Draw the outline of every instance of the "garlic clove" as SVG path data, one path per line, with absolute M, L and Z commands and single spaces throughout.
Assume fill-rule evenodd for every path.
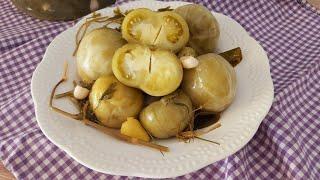
M 191 56 L 182 56 L 181 58 L 180 56 L 181 63 L 182 61 L 183 68 L 188 69 L 194 68 L 198 66 L 199 64 L 199 62 L 195 57 Z
M 74 90 L 73 94 L 75 98 L 80 100 L 84 99 L 88 96 L 90 91 L 86 88 L 82 87 L 78 85 L 77 85 Z

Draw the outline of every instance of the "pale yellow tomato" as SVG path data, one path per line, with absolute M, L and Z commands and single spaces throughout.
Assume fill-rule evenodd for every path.
M 128 87 L 119 82 L 114 76 L 110 75 L 108 76 L 103 76 L 97 79 L 93 85 L 92 89 L 90 93 L 89 98 L 90 105 L 97 118 L 100 122 L 106 126 L 114 128 L 120 128 L 122 123 L 126 121 L 127 117 L 136 117 L 139 113 L 143 105 L 143 96 L 141 91 L 134 88 Z
M 217 45 L 220 34 L 219 24 L 216 19 L 210 11 L 205 7 L 201 5 L 193 4 L 187 4 L 189 5 L 180 6 L 173 11 L 181 15 L 185 19 L 187 23 L 189 28 L 190 34 L 188 45 L 195 49 L 199 55 L 207 53 L 213 53 Z
M 236 76 L 235 71 L 231 65 L 221 56 L 216 54 L 210 53 L 208 54 L 202 55 L 196 58 L 199 60 L 199 64 L 196 68 L 185 70 L 183 79 L 182 88 L 186 94 L 190 97 L 193 103 L 197 107 L 202 107 L 204 110 L 216 112 L 220 112 L 230 105 L 234 98 L 236 93 Z
M 77 67 L 78 73 L 81 79 L 85 82 L 90 83 L 95 80 L 99 77 L 103 75 L 112 75 L 111 61 L 115 51 L 127 42 L 121 37 L 121 33 L 115 30 L 107 28 L 99 28 L 101 29 L 96 29 L 84 36 L 80 44 L 76 55 L 77 63 Z
M 140 121 L 144 128 L 153 136 L 159 138 L 168 138 L 176 135 L 180 132 L 184 130 L 190 122 L 193 117 L 192 104 L 190 98 L 184 93 L 180 90 L 179 90 L 169 95 L 165 96 L 158 101 L 153 102 L 142 110 L 140 114 Z

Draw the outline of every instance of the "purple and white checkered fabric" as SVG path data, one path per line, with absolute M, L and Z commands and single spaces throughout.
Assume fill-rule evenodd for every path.
M 270 60 L 272 78 L 275 86 L 275 98 L 271 109 L 253 139 L 242 149 L 232 156 L 192 173 L 178 178 L 179 179 L 313 179 L 320 179 L 320 14 L 304 1 L 290 0 L 215 0 L 195 0 L 191 2 L 203 4 L 210 9 L 224 14 L 231 17 L 240 23 L 255 39 L 259 41 L 267 52 Z M 72 26 L 73 22 L 50 22 L 37 20 L 26 16 L 15 9 L 9 0 L 0 0 L 0 131 L 0 157 L 5 166 L 19 179 L 124 179 L 128 177 L 113 176 L 96 172 L 81 165 L 72 159 L 64 152 L 51 143 L 40 130 L 36 122 L 33 104 L 30 93 L 30 84 L 32 73 L 37 65 L 41 60 L 46 48 L 53 38 L 68 27 Z

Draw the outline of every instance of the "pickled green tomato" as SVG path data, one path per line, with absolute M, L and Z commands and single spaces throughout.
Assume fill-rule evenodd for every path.
M 99 28 L 101 29 L 96 29 L 85 35 L 80 44 L 76 55 L 77 63 L 77 67 L 78 73 L 81 79 L 85 82 L 89 83 L 95 80 L 99 77 L 103 75 L 112 75 L 112 70 L 111 66 L 112 62 L 112 58 L 116 50 L 126 43 L 122 38 L 121 33 L 115 30 L 107 28 Z
M 186 94 L 179 90 L 171 94 L 163 97 L 158 101 L 153 102 L 142 110 L 140 114 L 140 119 L 141 123 L 146 130 L 154 137 L 161 138 L 167 138 L 172 137 L 176 135 L 185 129 L 193 116 L 192 108 L 192 104 L 190 98 Z
M 182 88 L 186 94 L 190 97 L 193 103 L 197 107 L 202 107 L 204 110 L 216 112 L 220 112 L 230 105 L 233 100 L 235 96 L 236 90 L 236 77 L 235 72 L 232 66 L 222 57 L 216 54 L 210 53 L 208 54 L 202 55 L 196 58 L 199 60 L 199 65 L 195 68 L 184 71 L 184 76 L 182 84 Z
M 195 49 L 199 55 L 214 52 L 220 35 L 219 25 L 216 19 L 208 9 L 201 5 L 193 4 L 187 4 L 189 5 L 180 6 L 173 11 L 180 15 L 185 19 L 187 23 L 189 28 L 190 34 L 188 45 Z
M 155 12 L 145 8 L 141 8 L 131 11 L 124 19 L 122 25 L 122 34 L 124 38 L 130 43 L 137 43 L 151 46 L 176 52 L 180 49 L 185 46 L 188 41 L 189 37 L 189 31 L 188 26 L 185 20 L 178 14 L 174 12 L 170 11 L 159 12 Z
M 124 84 L 128 86 L 138 88 L 148 94 L 152 96 L 163 96 L 171 93 L 176 90 L 179 86 L 182 80 L 183 75 L 183 71 L 181 63 L 175 54 L 169 51 L 157 49 L 155 50 L 150 49 L 149 47 L 137 44 L 127 44 L 117 50 L 113 58 L 112 67 L 113 72 L 117 79 Z
M 94 84 L 90 93 L 89 98 L 90 105 L 96 116 L 101 123 L 106 126 L 114 128 L 120 128 L 122 123 L 122 122 L 126 121 L 127 117 L 137 117 L 137 116 L 142 108 L 143 104 L 143 97 L 142 92 L 136 89 L 128 87 L 119 82 L 114 76 L 111 75 L 107 76 L 103 76 L 97 79 Z M 108 93 L 101 101 L 103 94 L 112 86 L 114 87 L 114 91 L 112 93 Z

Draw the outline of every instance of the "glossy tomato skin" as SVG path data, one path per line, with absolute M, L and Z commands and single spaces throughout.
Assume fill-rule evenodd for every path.
M 156 12 L 143 8 L 132 10 L 127 16 L 126 16 L 122 24 L 122 35 L 128 42 L 133 43 L 139 43 L 145 45 L 152 46 L 163 49 L 169 50 L 175 52 L 179 51 L 181 48 L 185 46 L 189 39 L 189 29 L 187 24 L 185 20 L 178 14 L 171 11 Z
M 186 94 L 179 90 L 169 95 L 165 96 L 158 101 L 153 102 L 142 110 L 140 114 L 140 119 L 141 123 L 146 130 L 154 137 L 159 138 L 167 138 L 175 136 L 186 128 L 190 121 L 193 116 L 192 108 L 192 104 L 190 98 Z
M 233 68 L 223 57 L 213 53 L 202 55 L 196 58 L 199 60 L 199 64 L 196 68 L 185 70 L 183 79 L 182 88 L 186 94 L 190 97 L 195 107 L 202 107 L 204 110 L 216 112 L 220 112 L 227 108 L 230 105 L 234 98 L 236 93 L 236 76 L 235 71 Z
M 134 88 L 128 87 L 119 82 L 114 76 L 110 75 L 108 76 L 103 76 L 97 79 L 94 84 L 90 93 L 89 98 L 90 106 L 98 119 L 102 124 L 108 127 L 115 128 L 120 128 L 122 123 L 126 121 L 127 117 L 137 117 L 137 116 L 142 108 L 143 104 L 143 96 L 141 91 Z M 106 94 L 104 93 L 109 90 L 110 93 Z M 112 90 L 110 90 L 110 87 L 113 87 Z M 105 94 L 104 98 L 101 97 Z
M 169 51 L 165 50 L 157 49 L 153 50 L 146 46 L 141 45 L 137 44 L 127 44 L 117 50 L 113 58 L 112 65 L 112 69 L 114 74 L 119 81 L 128 86 L 138 88 L 148 94 L 152 96 L 163 96 L 171 93 L 176 90 L 179 86 L 182 80 L 183 75 L 183 71 L 181 63 L 175 54 Z
M 188 45 L 195 49 L 199 55 L 210 53 L 214 52 L 218 42 L 220 34 L 220 30 L 218 22 L 209 10 L 205 7 L 201 5 L 193 4 L 187 4 L 189 5 L 180 6 L 173 11 L 180 15 L 185 19 L 187 23 L 189 28 L 190 34 Z
M 121 33 L 113 29 L 107 28 L 100 28 L 92 31 L 85 36 L 80 43 L 79 48 L 76 55 L 77 63 L 77 67 L 78 73 L 80 77 L 84 82 L 91 83 L 99 77 L 105 75 L 112 75 L 112 68 L 111 66 L 112 62 L 112 58 L 116 50 L 127 42 L 121 37 Z

